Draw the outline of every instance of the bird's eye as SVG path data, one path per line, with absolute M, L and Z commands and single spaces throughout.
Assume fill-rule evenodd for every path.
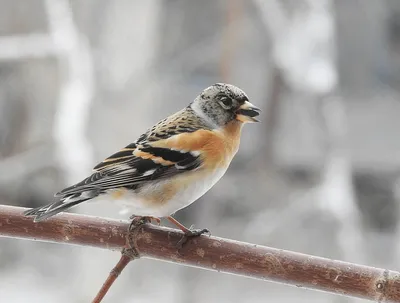
M 224 107 L 229 108 L 231 107 L 233 102 L 232 99 L 226 96 L 222 97 L 221 97 L 220 101 L 221 101 L 224 106 Z

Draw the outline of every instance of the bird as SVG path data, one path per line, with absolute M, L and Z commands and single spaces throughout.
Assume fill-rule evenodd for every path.
M 165 217 L 183 231 L 186 236 L 199 236 L 209 230 L 188 228 L 171 216 L 179 210 L 188 206 L 201 197 L 217 183 L 226 172 L 239 147 L 243 124 L 256 122 L 261 110 L 250 102 L 248 97 L 242 89 L 230 84 L 216 83 L 202 91 L 188 106 L 160 121 L 150 128 L 135 141 L 116 152 L 95 166 L 91 175 L 80 182 L 66 188 L 55 194 L 55 199 L 53 203 L 23 212 L 25 216 L 33 217 L 34 222 L 39 222 L 84 202 L 100 197 L 115 201 L 129 208 L 133 214 L 130 218 L 141 218 L 154 219 L 159 223 L 161 217 Z

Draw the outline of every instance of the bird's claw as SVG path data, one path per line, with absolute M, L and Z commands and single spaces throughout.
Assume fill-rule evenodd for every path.
M 145 217 L 132 215 L 130 218 L 131 222 L 128 228 L 128 232 L 126 238 L 126 247 L 123 248 L 122 253 L 132 259 L 132 260 L 140 257 L 139 253 L 136 248 L 135 245 L 133 238 L 134 236 L 134 232 L 143 225 L 147 223 L 151 223 L 151 218 L 149 217 Z
M 130 224 L 128 229 L 130 233 L 131 232 L 135 230 L 135 229 L 144 224 L 149 223 L 152 221 L 148 218 L 146 217 L 142 217 L 136 216 L 134 217 L 130 217 L 132 220 Z
M 192 225 L 185 234 L 186 236 L 191 237 L 199 236 L 203 234 L 207 234 L 211 235 L 210 231 L 207 229 L 206 228 L 202 229 L 194 229 L 194 225 Z
M 203 234 L 206 234 L 211 235 L 210 231 L 209 230 L 205 228 L 203 229 L 194 229 L 192 225 L 184 234 L 177 244 L 178 248 L 182 248 L 184 244 L 188 241 L 188 239 L 193 237 L 197 237 Z
M 148 216 L 137 216 L 133 215 L 129 218 L 132 220 L 130 226 L 129 225 L 129 230 L 131 231 L 136 228 L 144 224 L 148 223 L 152 223 L 152 221 L 155 221 L 157 225 L 160 225 L 161 220 L 160 219 L 160 218 Z

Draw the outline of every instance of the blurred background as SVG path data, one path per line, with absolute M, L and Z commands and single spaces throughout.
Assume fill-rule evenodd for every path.
M 394 0 L 215 0 L 202 1 L 172 0 L 120 1 L 94 0 L 0 0 L 0 204 L 36 207 L 50 202 L 55 192 L 85 177 L 94 165 L 113 152 L 133 141 L 152 124 L 187 105 L 206 87 L 217 82 L 233 83 L 246 91 L 252 102 L 262 108 L 262 122 L 245 127 L 240 150 L 224 178 L 199 201 L 175 215 L 185 224 L 210 229 L 214 235 L 342 260 L 400 270 L 399 226 L 400 118 L 400 1 Z M 90 302 L 119 257 L 119 253 L 102 250 L 1 238 L 0 243 L 0 297 L 2 302 Z M 296 288 L 143 259 L 130 264 L 107 295 L 105 302 L 297 302 L 339 302 L 362 301 Z M 126 219 L 113 204 L 88 204 L 73 210 L 80 213 Z

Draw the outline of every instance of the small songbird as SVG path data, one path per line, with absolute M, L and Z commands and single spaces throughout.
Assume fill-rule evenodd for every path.
M 34 216 L 34 221 L 38 222 L 88 200 L 101 196 L 111 200 L 117 200 L 130 209 L 135 216 L 153 218 L 165 217 L 180 228 L 188 236 L 200 235 L 208 230 L 188 229 L 173 218 L 172 214 L 189 205 L 207 192 L 225 173 L 239 147 L 242 126 L 248 122 L 258 122 L 255 117 L 259 115 L 260 109 L 250 103 L 246 94 L 239 88 L 229 84 L 217 83 L 207 88 L 191 103 L 185 108 L 159 122 L 149 129 L 135 141 L 95 166 L 92 174 L 82 181 L 55 194 L 57 201 L 45 206 L 26 211 L 25 216 Z

